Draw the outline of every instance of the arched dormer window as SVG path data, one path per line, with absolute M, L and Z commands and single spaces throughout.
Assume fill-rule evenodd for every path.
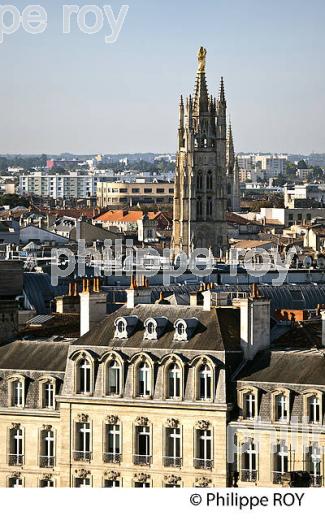
M 179 341 L 186 341 L 190 339 L 193 335 L 197 327 L 199 322 L 198 322 L 197 318 L 191 318 L 189 319 L 179 319 L 175 321 L 174 326 L 175 331 L 174 336 L 174 340 Z
M 241 411 L 241 418 L 249 420 L 255 420 L 258 415 L 258 389 L 254 387 L 250 386 L 239 389 L 238 394 L 238 404 Z
M 144 323 L 145 328 L 144 339 L 151 340 L 156 340 L 160 338 L 163 334 L 166 328 L 168 323 L 168 319 L 165 317 L 157 317 L 155 318 L 148 318 Z
M 40 408 L 54 409 L 55 407 L 56 383 L 56 379 L 52 377 L 47 377 L 49 378 L 44 378 L 40 379 L 39 384 Z
M 181 398 L 182 375 L 182 370 L 178 363 L 173 363 L 168 366 L 167 372 L 167 398 L 174 399 Z
M 138 367 L 138 395 L 142 397 L 150 396 L 151 394 L 151 368 L 148 362 L 144 361 L 144 362 L 140 363 Z
M 198 369 L 198 396 L 200 400 L 212 400 L 212 381 L 213 381 L 211 368 L 207 363 L 202 363 Z
M 75 360 L 75 392 L 78 394 L 82 394 L 87 395 L 92 393 L 94 388 L 94 361 L 92 357 L 86 352 L 82 352 Z
M 113 396 L 121 395 L 122 385 L 122 368 L 120 363 L 115 359 L 111 359 L 107 364 L 106 371 L 107 379 L 106 394 Z
M 138 321 L 138 317 L 136 316 L 123 316 L 125 317 L 120 317 L 115 320 L 114 324 L 115 326 L 115 330 L 114 337 L 120 339 L 126 339 L 128 338 L 132 335 L 136 328 Z
M 25 406 L 25 378 L 20 375 L 9 378 L 8 382 L 8 386 L 9 406 L 21 408 Z

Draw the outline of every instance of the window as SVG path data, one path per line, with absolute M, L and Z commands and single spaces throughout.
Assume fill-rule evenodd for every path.
M 19 379 L 18 379 L 11 382 L 11 406 L 19 407 L 23 407 L 24 405 L 24 384 L 23 380 Z
M 197 200 L 196 208 L 197 210 L 197 217 L 201 217 L 202 215 L 202 207 L 203 209 L 202 201 L 200 197 L 198 197 Z
M 278 421 L 287 421 L 288 419 L 288 397 L 282 393 L 275 396 L 275 420 Z
M 197 175 L 196 184 L 197 190 L 202 190 L 203 186 L 203 177 L 202 172 L 203 171 L 199 170 Z
M 308 407 L 308 414 L 309 422 L 312 423 L 319 423 L 320 421 L 320 400 L 318 396 L 315 395 L 311 396 L 307 399 Z
M 53 409 L 55 406 L 55 385 L 53 382 L 49 381 L 44 383 L 43 383 L 42 387 L 43 401 L 43 408 Z
M 195 429 L 196 439 L 196 456 L 194 460 L 194 467 L 198 469 L 211 469 L 213 465 L 212 454 L 212 434 L 210 429 L 206 429 L 202 430 L 200 429 Z
M 132 193 L 140 193 L 140 189 L 138 188 L 132 188 Z
M 134 464 L 141 465 L 149 465 L 151 462 L 151 441 L 150 426 L 136 426 L 135 433 L 135 440 L 136 454 L 134 454 Z
M 107 386 L 107 394 L 110 395 L 120 395 L 121 393 L 121 367 L 119 363 L 115 360 L 114 360 L 109 363 L 107 371 L 107 379 L 108 377 Z
M 151 395 L 151 369 L 148 363 L 144 362 L 139 365 L 138 370 L 138 395 L 142 397 L 149 396 Z
M 177 333 L 181 336 L 185 334 L 186 330 L 185 324 L 182 322 L 180 322 L 177 326 Z
M 212 372 L 210 367 L 206 364 L 202 364 L 199 368 L 198 372 L 199 376 L 199 399 L 204 400 L 210 400 L 212 397 Z
M 104 456 L 104 462 L 113 463 L 117 463 L 121 462 L 121 430 L 119 424 L 107 424 L 106 427 L 105 451 Z
M 257 478 L 257 454 L 256 447 L 255 443 L 251 440 L 250 440 L 242 445 L 242 454 L 241 473 L 240 477 L 243 482 L 256 482 Z
M 78 386 L 77 393 L 83 394 L 87 394 L 91 393 L 91 365 L 90 361 L 86 358 L 84 358 L 79 361 L 78 366 L 78 378 L 79 382 Z
M 213 181 L 212 172 L 210 171 L 208 171 L 207 178 L 207 190 L 212 190 L 213 188 Z
M 119 333 L 123 333 L 125 331 L 126 327 L 125 323 L 123 323 L 125 322 L 120 320 L 117 325 L 117 328 Z
M 157 188 L 156 193 L 164 193 L 165 192 L 164 188 Z
M 23 482 L 22 478 L 18 477 L 11 477 L 8 482 L 9 484 L 9 488 L 23 487 Z
M 75 486 L 76 488 L 91 487 L 91 482 L 90 478 L 75 478 Z
M 43 488 L 50 487 L 54 487 L 54 482 L 53 480 L 49 478 L 45 478 L 40 480 L 40 487 Z
M 177 363 L 173 363 L 173 364 L 169 366 L 167 373 L 168 383 L 168 390 L 167 397 L 171 399 L 180 398 L 181 396 L 181 369 Z
M 152 321 L 150 322 L 149 322 L 147 327 L 148 331 L 149 334 L 151 335 L 155 333 L 155 329 L 156 329 L 155 325 Z
M 42 429 L 40 439 L 41 439 L 40 454 L 40 467 L 47 468 L 55 466 L 55 440 L 54 431 L 50 427 L 43 430 Z
M 152 189 L 150 188 L 144 188 L 144 193 L 147 194 L 152 193 Z
M 13 426 L 10 430 L 10 446 L 9 461 L 9 465 L 21 465 L 24 463 L 23 444 L 23 431 L 19 424 L 18 426 Z
M 138 481 L 134 483 L 134 487 L 137 488 L 150 488 L 150 483 L 148 482 L 138 482 Z
M 256 415 L 256 395 L 252 392 L 246 392 L 243 397 L 243 415 L 245 419 L 254 419 Z
M 276 450 L 274 454 L 274 464 L 273 479 L 273 483 L 276 484 L 281 483 L 282 475 L 288 471 L 288 448 L 284 442 L 281 442 L 276 446 Z
M 169 427 L 165 429 L 165 437 L 166 441 L 164 463 L 164 467 L 180 467 L 182 463 L 181 452 L 181 429 L 178 427 L 173 428 Z
M 91 443 L 91 431 L 89 422 L 80 422 L 76 424 L 76 449 L 74 453 L 74 460 L 89 461 L 91 458 L 90 441 Z
M 313 445 L 309 446 L 307 450 L 306 457 L 306 471 L 308 471 L 311 477 L 311 485 L 314 487 L 318 487 L 322 485 L 321 464 L 321 451 L 319 447 L 315 442 Z
M 120 482 L 119 480 L 105 479 L 104 482 L 104 486 L 105 488 L 109 488 L 120 487 Z
M 213 198 L 209 197 L 207 199 L 207 214 L 208 216 L 212 216 L 213 209 L 211 208 L 213 208 L 212 203 L 212 199 Z

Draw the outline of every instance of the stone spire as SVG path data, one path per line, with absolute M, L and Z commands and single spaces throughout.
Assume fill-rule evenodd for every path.
M 233 139 L 232 128 L 231 124 L 229 121 L 227 140 L 227 168 L 228 174 L 232 174 L 234 172 L 235 160 L 235 156 Z
M 194 98 L 194 111 L 195 115 L 200 115 L 200 114 L 208 112 L 209 98 L 206 80 L 205 70 L 206 60 L 206 50 L 202 46 L 198 53 L 198 69 L 196 79 Z

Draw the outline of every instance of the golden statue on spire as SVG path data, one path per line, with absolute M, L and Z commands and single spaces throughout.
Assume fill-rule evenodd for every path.
M 199 72 L 203 72 L 205 71 L 206 59 L 207 50 L 201 46 L 198 53 L 198 70 Z

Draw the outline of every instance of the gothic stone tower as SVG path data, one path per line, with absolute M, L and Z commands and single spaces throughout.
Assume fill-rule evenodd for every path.
M 229 127 L 227 138 L 227 177 L 226 181 L 227 197 L 227 210 L 236 212 L 240 211 L 240 196 L 239 173 L 238 158 L 235 156 L 233 139 L 231 123 Z
M 187 255 L 195 248 L 211 248 L 213 256 L 219 256 L 227 243 L 225 219 L 225 214 L 227 203 L 226 187 L 227 167 L 227 142 L 226 103 L 222 78 L 218 101 L 213 97 L 208 95 L 205 72 L 206 50 L 201 47 L 198 54 L 198 67 L 194 97 L 190 95 L 186 100 L 185 106 L 181 96 L 179 107 L 178 149 L 176 167 L 174 197 L 173 237 L 172 244 L 174 256 L 183 250 Z

